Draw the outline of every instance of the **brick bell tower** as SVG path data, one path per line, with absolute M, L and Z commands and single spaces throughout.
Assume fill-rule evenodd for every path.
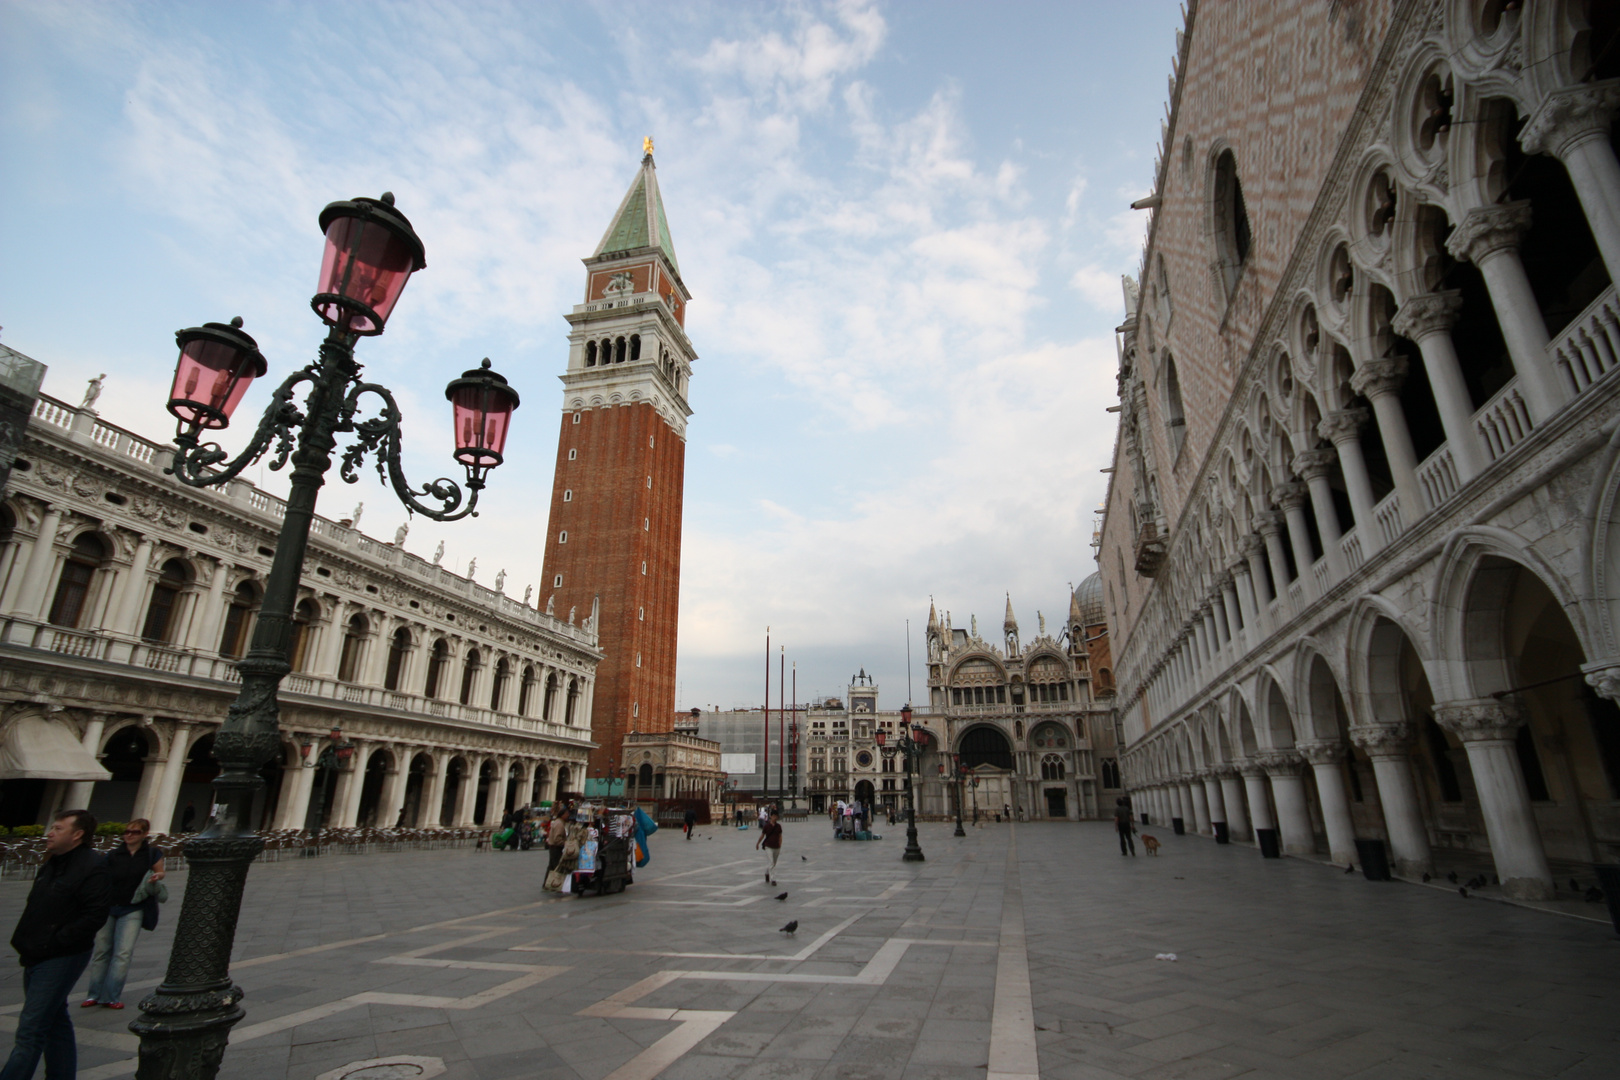
M 642 163 L 596 251 L 586 260 L 585 298 L 567 317 L 571 327 L 562 421 L 544 557 L 543 594 L 559 617 L 595 615 L 605 659 L 598 668 L 591 719 L 593 741 L 589 775 L 602 776 L 611 759 L 618 768 L 627 731 L 669 731 L 675 707 L 677 630 L 688 388 L 695 351 L 683 328 L 689 294 L 680 276 L 648 138 Z

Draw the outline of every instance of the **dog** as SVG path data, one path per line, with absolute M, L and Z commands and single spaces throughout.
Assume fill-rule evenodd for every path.
M 1147 854 L 1157 856 L 1160 844 L 1158 839 L 1152 835 L 1148 834 L 1142 834 L 1141 839 Z

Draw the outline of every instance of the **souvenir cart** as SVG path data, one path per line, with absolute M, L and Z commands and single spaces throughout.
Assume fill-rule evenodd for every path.
M 574 873 L 570 891 L 581 897 L 589 890 L 601 895 L 623 891 L 626 885 L 633 883 L 635 852 L 635 813 L 627 808 L 610 808 L 602 810 L 595 818 L 596 839 L 581 845 L 578 868 Z

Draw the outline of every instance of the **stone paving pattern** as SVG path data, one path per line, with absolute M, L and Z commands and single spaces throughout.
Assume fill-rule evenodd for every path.
M 653 838 L 654 861 L 621 896 L 552 899 L 539 891 L 543 853 L 429 852 L 293 860 L 254 867 L 238 936 L 237 962 L 305 949 L 321 951 L 237 967 L 249 1028 L 363 992 L 459 999 L 509 982 L 519 971 L 421 965 L 443 963 L 565 966 L 567 970 L 467 1009 L 371 1003 L 251 1038 L 234 1038 L 221 1080 L 305 1079 L 358 1060 L 399 1053 L 443 1058 L 449 1080 L 602 1080 L 677 1028 L 668 1020 L 585 1017 L 577 1013 L 663 970 L 856 976 L 891 938 L 914 940 L 881 985 L 680 979 L 644 995 L 635 1005 L 736 1013 L 659 1074 L 671 1080 L 798 1078 L 985 1080 L 1009 844 L 1016 844 L 1041 1076 L 1074 1080 L 1115 1078 L 1610 1078 L 1620 1075 L 1619 939 L 1603 925 L 1399 883 L 1373 883 L 1314 862 L 1260 859 L 1252 849 L 1154 831 L 1165 843 L 1159 857 L 1120 858 L 1110 825 L 1063 823 L 987 826 L 956 840 L 946 825 L 920 827 L 927 863 L 901 863 L 901 828 L 874 843 L 840 843 L 816 819 L 788 826 L 778 889 L 765 885 L 752 831 L 706 830 L 690 843 L 668 829 Z M 132 1072 L 134 1004 L 162 973 L 186 874 L 180 872 L 160 930 L 140 939 L 123 1012 L 73 1009 L 81 1034 L 80 1080 L 105 1080 Z M 0 1032 L 14 1029 L 22 969 L 0 968 Z M 13 926 L 29 886 L 0 883 L 0 921 Z M 793 954 L 853 915 L 856 920 L 802 962 L 760 958 Z M 670 952 L 738 954 L 735 959 L 656 955 Z M 790 918 L 801 923 L 795 938 L 777 931 Z

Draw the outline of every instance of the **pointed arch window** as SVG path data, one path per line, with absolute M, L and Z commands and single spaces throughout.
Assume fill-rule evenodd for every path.
M 96 572 L 106 561 L 108 554 L 106 546 L 95 534 L 86 533 L 76 539 L 63 566 L 51 608 L 48 621 L 55 625 L 74 628 L 79 626 Z M 50 544 L 51 538 L 41 537 L 35 543 Z
M 1214 170 L 1211 214 L 1219 276 L 1229 298 L 1234 292 L 1252 248 L 1253 235 L 1234 154 L 1228 148 L 1217 157 Z
M 173 640 L 173 632 L 177 621 L 175 617 L 182 591 L 190 581 L 190 571 L 181 559 L 169 559 L 163 566 L 150 598 L 141 633 L 142 639 L 151 642 L 169 642 Z
M 1166 429 L 1173 459 L 1178 456 L 1185 439 L 1186 422 L 1178 369 L 1172 355 L 1166 351 L 1162 373 L 1163 401 Z
M 1042 758 L 1040 766 L 1042 780 L 1053 781 L 1063 780 L 1065 776 L 1065 767 L 1061 756 L 1056 754 L 1048 754 Z

